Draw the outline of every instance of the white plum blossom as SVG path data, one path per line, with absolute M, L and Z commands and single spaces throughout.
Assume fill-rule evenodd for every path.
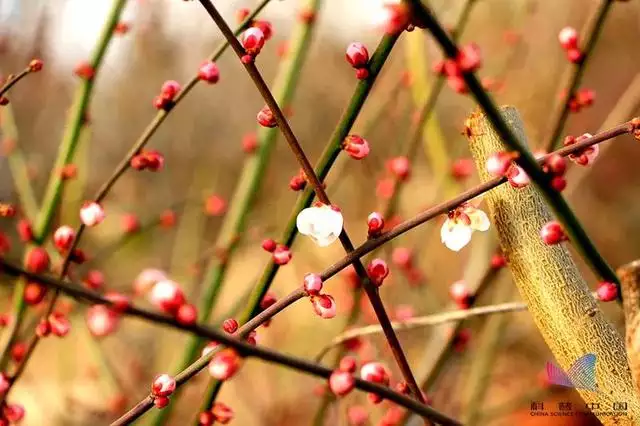
M 465 204 L 450 212 L 441 229 L 441 240 L 446 247 L 454 251 L 459 251 L 468 244 L 474 231 L 485 231 L 489 229 L 490 223 L 488 218 L 485 212 L 468 204 Z
M 334 242 L 339 236 L 342 231 L 343 225 L 343 216 L 338 210 L 330 206 L 324 205 L 316 207 L 310 207 L 303 210 L 298 214 L 296 223 L 298 230 L 301 234 L 309 236 L 313 241 L 321 247 L 327 246 Z

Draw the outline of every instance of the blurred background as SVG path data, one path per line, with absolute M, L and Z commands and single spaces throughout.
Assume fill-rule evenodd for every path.
M 228 202 L 247 157 L 241 146 L 243 136 L 256 130 L 256 113 L 264 103 L 234 55 L 230 51 L 218 61 L 222 76 L 217 86 L 198 85 L 171 114 L 148 145 L 166 155 L 165 170 L 156 174 L 128 171 L 105 200 L 106 221 L 86 234 L 82 244 L 91 260 L 77 270 L 78 277 L 95 268 L 105 274 L 105 289 L 129 292 L 135 275 L 149 266 L 165 270 L 187 291 L 189 301 L 198 302 L 202 271 L 215 252 L 213 245 L 225 216 L 205 213 L 205 199 L 215 194 Z M 65 188 L 65 202 L 55 222 L 78 225 L 77 204 L 96 192 L 157 112 L 151 102 L 165 80 L 188 81 L 223 38 L 197 1 L 130 0 L 122 19 L 131 29 L 113 40 L 98 78 L 90 110 L 90 125 L 77 156 L 78 178 Z M 10 399 L 26 407 L 25 425 L 105 425 L 145 396 L 154 375 L 170 371 L 188 337 L 136 320 L 124 319 L 118 332 L 95 343 L 84 325 L 85 307 L 77 305 L 72 316 L 73 330 L 65 339 L 45 338 Z M 40 201 L 56 155 L 78 79 L 72 73 L 77 63 L 89 57 L 112 1 L 104 0 L 0 0 L 0 74 L 19 72 L 34 56 L 44 60 L 44 70 L 18 83 L 9 96 L 17 130 L 17 142 L 27 161 L 30 183 Z M 569 65 L 556 37 L 566 24 L 581 29 L 600 0 L 478 0 L 461 40 L 478 42 L 484 56 L 480 76 L 493 79 L 493 95 L 499 104 L 513 104 L 522 114 L 531 147 L 543 141 Z M 326 187 L 333 202 L 341 207 L 351 239 L 358 243 L 366 239 L 366 216 L 385 201 L 375 193 L 379 178 L 386 176 L 385 160 L 397 154 L 410 132 L 417 91 L 436 81 L 429 69 L 441 56 L 435 45 L 419 30 L 402 35 L 352 132 L 362 134 L 371 144 L 372 154 L 360 163 L 341 155 L 329 176 Z M 377 25 L 383 0 L 324 0 L 291 111 L 291 124 L 312 162 L 318 159 L 358 81 L 343 55 L 349 42 L 362 41 L 372 53 L 382 33 Z M 570 401 L 582 407 L 576 392 L 547 386 L 540 377 L 546 362 L 553 359 L 527 312 L 508 313 L 482 384 L 486 389 L 480 404 L 480 424 L 598 424 L 592 417 L 531 417 L 531 403 L 538 400 L 554 410 L 557 402 Z M 570 171 L 568 198 L 588 232 L 614 268 L 639 257 L 640 176 L 635 167 L 640 154 L 638 142 L 627 136 L 608 142 L 593 168 Z M 457 254 L 445 248 L 438 238 L 443 216 L 397 239 L 377 255 L 391 261 L 392 249 L 411 248 L 419 277 L 408 278 L 394 265 L 381 293 L 391 316 L 424 315 L 451 309 L 448 286 L 463 278 L 474 289 L 487 268 L 495 235 L 476 232 L 470 245 Z M 570 116 L 564 134 L 594 133 L 640 114 L 640 67 L 637 44 L 640 33 L 640 7 L 637 2 L 621 2 L 613 7 L 580 86 L 597 92 L 594 105 Z M 222 295 L 212 314 L 216 324 L 236 308 L 272 257 L 259 247 L 263 237 L 278 239 L 298 195 L 287 186 L 299 169 L 284 140 L 278 140 L 238 251 L 232 256 Z M 477 173 L 466 179 L 454 179 L 450 169 L 455 160 L 470 157 L 462 129 L 465 118 L 475 109 L 471 100 L 445 87 L 438 101 L 433 124 L 412 162 L 412 177 L 401 190 L 396 216 L 404 219 L 477 183 Z M 251 359 L 217 399 L 234 408 L 236 425 L 311 424 L 323 382 Z M 325 285 L 338 302 L 339 315 L 333 320 L 321 320 L 304 300 L 282 312 L 270 325 L 258 331 L 258 343 L 309 359 L 342 330 L 354 297 L 343 273 Z M 482 347 L 486 317 L 464 322 L 467 343 L 450 352 L 428 394 L 435 408 L 458 418 L 468 407 L 469 377 Z M 339 244 L 320 249 L 303 236 L 293 246 L 293 260 L 279 271 L 271 290 L 282 297 L 299 285 L 305 272 L 318 272 L 344 256 Z M 273 0 L 260 17 L 273 23 L 274 33 L 257 60 L 267 82 L 273 80 L 279 64 L 278 47 L 288 39 L 303 1 Z M 438 339 L 449 331 L 444 326 L 399 332 L 417 377 L 423 378 L 432 364 Z M 204 372 L 186 386 L 168 424 L 190 425 L 199 408 L 209 377 Z M 347 425 L 347 409 L 358 404 L 367 408 L 371 425 L 379 424 L 389 405 L 372 406 L 356 391 L 329 409 L 325 425 Z M 367 337 L 359 355 L 380 358 L 391 367 L 395 380 L 400 377 L 382 336 Z M 14 183 L 6 159 L 0 157 L 0 201 L 17 202 Z M 453 26 L 463 1 L 440 0 L 430 2 L 442 21 Z M 225 17 L 235 24 L 235 10 L 256 5 L 252 0 L 216 1 Z M 0 227 L 15 242 L 8 258 L 19 260 L 22 255 L 13 220 L 2 219 Z M 0 276 L 0 312 L 10 312 L 12 280 Z M 490 285 L 498 290 L 519 299 L 506 269 Z M 151 226 L 165 209 L 173 209 L 178 218 L 174 228 Z M 135 234 L 125 234 L 123 222 L 134 213 L 143 227 Z M 612 303 L 603 309 L 622 331 L 621 310 Z M 359 325 L 376 321 L 365 300 Z M 495 297 L 490 288 L 476 304 L 491 304 Z M 578 259 L 586 280 L 595 287 L 595 278 Z

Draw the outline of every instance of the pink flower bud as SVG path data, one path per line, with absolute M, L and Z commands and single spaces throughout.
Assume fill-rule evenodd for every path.
M 187 303 L 181 305 L 178 309 L 176 313 L 176 319 L 180 324 L 187 325 L 192 325 L 197 322 L 198 312 L 196 307 L 192 304 L 185 304 Z
M 362 379 L 370 382 L 379 384 L 384 386 L 388 386 L 390 379 L 390 375 L 389 371 L 383 363 L 377 362 L 368 362 L 361 367 L 360 371 L 360 375 Z
M 63 251 L 67 251 L 71 246 L 75 238 L 75 230 L 69 226 L 63 225 L 56 229 L 54 233 L 54 244 L 58 250 Z
M 44 248 L 40 247 L 33 247 L 27 254 L 25 261 L 25 266 L 28 271 L 37 274 L 44 272 L 47 270 L 50 264 L 50 260 L 49 256 L 47 252 Z
M 167 101 L 173 101 L 176 96 L 177 96 L 181 89 L 181 85 L 177 81 L 173 80 L 169 80 L 164 82 L 161 88 L 161 92 L 160 94 L 161 98 Z
M 361 68 L 366 67 L 369 61 L 369 54 L 367 49 L 365 45 L 359 42 L 352 42 L 347 48 L 345 56 L 347 60 L 353 68 Z
M 4 373 L 0 373 L 0 394 L 3 394 L 10 388 L 11 384 L 9 377 Z
M 212 408 L 211 412 L 214 418 L 214 422 L 217 422 L 224 425 L 229 423 L 233 419 L 234 415 L 233 411 L 230 407 L 225 404 L 220 402 L 215 402 Z
M 510 185 L 515 188 L 522 188 L 528 186 L 530 183 L 530 178 L 523 169 L 518 166 L 514 166 L 509 169 L 506 176 Z
M 329 378 L 329 388 L 335 395 L 339 396 L 343 396 L 347 394 L 353 390 L 355 386 L 355 380 L 352 374 L 345 371 L 335 370 Z
M 568 60 L 572 63 L 577 64 L 581 62 L 584 56 L 583 52 L 580 50 L 576 48 L 572 49 L 567 50 L 566 55 Z
M 122 228 L 125 233 L 130 234 L 137 232 L 140 228 L 140 224 L 138 219 L 135 214 L 124 214 L 121 219 L 121 224 Z
M 265 251 L 270 252 L 274 252 L 276 248 L 277 244 L 273 239 L 265 239 L 264 241 L 263 239 L 261 246 Z
M 152 150 L 144 153 L 144 155 L 146 162 L 146 166 L 151 172 L 156 172 L 162 169 L 164 165 L 164 158 L 163 154 L 156 150 Z
M 172 314 L 176 313 L 185 300 L 184 294 L 178 285 L 178 284 L 170 280 L 163 280 L 156 283 L 151 290 L 150 295 L 150 300 L 156 307 L 165 312 Z
M 608 282 L 599 282 L 596 292 L 598 299 L 603 302 L 607 302 L 612 301 L 616 299 L 618 295 L 618 291 L 617 287 L 614 283 Z
M 505 266 L 506 266 L 506 258 L 501 254 L 494 254 L 491 259 L 490 264 L 491 268 L 495 269 L 499 269 Z
M 46 287 L 34 282 L 29 282 L 25 287 L 23 294 L 25 301 L 28 305 L 36 305 L 40 303 L 44 298 L 47 292 Z
M 257 121 L 261 126 L 269 128 L 273 128 L 277 126 L 277 123 L 274 115 L 269 107 L 265 105 L 257 114 Z
M 55 335 L 59 337 L 63 337 L 67 335 L 71 329 L 71 324 L 67 317 L 60 313 L 54 313 L 49 316 L 48 320 L 51 327 L 51 332 Z
M 232 334 L 234 333 L 238 330 L 239 326 L 238 322 L 234 319 L 230 318 L 223 321 L 223 330 L 227 333 Z
M 3 412 L 4 416 L 9 422 L 14 423 L 19 423 L 23 419 L 25 414 L 25 410 L 23 406 L 18 404 L 8 404 L 3 407 Z
M 399 180 L 404 181 L 409 177 L 410 173 L 410 163 L 408 158 L 403 156 L 395 157 L 388 161 L 387 166 L 388 168 Z
M 261 50 L 265 43 L 265 36 L 261 29 L 255 27 L 251 27 L 244 31 L 244 32 L 241 36 L 240 41 L 243 46 L 248 55 L 256 56 Z
M 93 290 L 97 290 L 101 289 L 104 285 L 105 281 L 104 275 L 101 271 L 93 269 L 95 270 L 89 270 L 86 275 L 82 281 L 84 285 L 88 288 Z
M 469 158 L 461 158 L 454 161 L 451 167 L 451 174 L 455 180 L 461 181 L 471 176 L 474 168 L 473 160 Z
M 29 64 L 29 68 L 30 72 L 37 72 L 42 70 L 43 66 L 43 61 L 39 59 L 33 59 Z
M 81 221 L 85 226 L 92 227 L 97 225 L 103 221 L 105 217 L 105 213 L 101 205 L 95 202 L 85 202 L 80 211 L 80 217 Z
M 356 371 L 357 367 L 357 363 L 355 358 L 351 356 L 346 356 L 339 360 L 338 370 L 353 373 Z
M 323 283 L 322 279 L 318 274 L 309 273 L 304 276 L 304 288 L 308 295 L 314 296 L 319 294 L 323 287 Z
M 217 380 L 228 380 L 236 374 L 240 367 L 240 358 L 236 352 L 232 349 L 226 348 L 215 355 L 210 362 L 208 368 L 210 375 Z
M 385 224 L 384 219 L 380 213 L 376 212 L 372 212 L 367 218 L 368 234 L 369 237 L 375 237 L 381 234 Z
M 560 31 L 558 35 L 558 39 L 563 49 L 567 50 L 574 49 L 578 48 L 578 33 L 574 28 L 566 26 Z
M 383 282 L 389 273 L 389 269 L 386 262 L 382 259 L 376 258 L 369 263 L 367 267 L 367 272 L 370 278 L 375 285 L 379 287 Z
M 103 337 L 113 333 L 118 328 L 119 322 L 119 316 L 114 310 L 104 305 L 94 305 L 87 310 L 86 317 L 86 323 L 89 330 L 93 336 L 99 337 Z
M 369 76 L 369 72 L 367 68 L 357 68 L 355 74 L 357 79 L 360 80 L 366 80 Z
M 344 141 L 342 145 L 342 149 L 350 156 L 355 159 L 358 160 L 364 159 L 370 153 L 370 148 L 368 142 L 363 138 L 357 135 L 349 135 Z
M 249 133 L 245 135 L 244 135 L 242 139 L 241 145 L 242 145 L 243 152 L 250 154 L 254 152 L 258 147 L 258 141 L 257 137 L 255 133 Z
M 316 314 L 325 319 L 329 319 L 335 317 L 337 310 L 335 301 L 332 296 L 325 294 L 321 294 L 316 296 L 312 296 L 311 299 L 312 305 Z
M 162 374 L 155 377 L 151 387 L 151 391 L 154 396 L 162 397 L 166 397 L 170 395 L 175 391 L 176 387 L 176 380 L 172 377 L 167 374 Z
M 104 298 L 110 302 L 111 302 L 111 309 L 118 313 L 122 313 L 126 311 L 130 307 L 131 303 L 129 297 L 121 293 L 113 291 L 108 291 L 110 292 L 105 293 Z
M 554 245 L 567 240 L 568 239 L 561 225 L 556 221 L 550 221 L 543 226 L 540 232 L 540 235 L 544 243 L 548 245 Z
M 291 252 L 287 246 L 280 244 L 278 244 L 272 254 L 273 261 L 278 265 L 282 266 L 287 264 L 291 260 L 292 256 Z
M 565 158 L 557 154 L 552 154 L 545 160 L 544 167 L 545 171 L 554 175 L 563 176 L 566 170 L 566 162 Z
M 208 61 L 202 63 L 198 71 L 198 78 L 201 80 L 206 82 L 210 84 L 214 84 L 218 82 L 220 77 L 220 73 L 218 67 L 214 62 Z

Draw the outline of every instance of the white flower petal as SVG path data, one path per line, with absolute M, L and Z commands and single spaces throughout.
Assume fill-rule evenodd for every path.
M 309 236 L 317 244 L 322 247 L 328 246 L 336 240 L 342 231 L 343 225 L 343 218 L 341 213 L 328 206 L 322 206 L 318 207 L 312 207 L 302 210 L 296 219 L 297 227 L 300 233 Z
M 490 222 L 487 215 L 484 211 L 478 209 L 474 209 L 473 211 L 466 213 L 471 220 L 471 225 L 470 225 L 473 230 L 480 231 L 487 231 L 490 226 Z
M 441 238 L 446 247 L 457 252 L 467 245 L 471 239 L 473 231 L 471 227 L 458 223 L 451 225 L 451 221 L 447 220 L 441 230 Z

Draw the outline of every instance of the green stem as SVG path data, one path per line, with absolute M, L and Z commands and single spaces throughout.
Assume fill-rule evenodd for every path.
M 8 150 L 7 159 L 15 187 L 20 203 L 22 212 L 29 221 L 33 221 L 37 214 L 38 210 L 37 202 L 29 179 L 27 165 L 22 151 L 18 145 L 18 134 L 11 105 L 9 104 L 0 108 L 0 129 L 2 133 L 2 137 L 5 141 L 9 141 L 15 145 Z
M 550 177 L 544 173 L 529 150 L 521 143 L 509 127 L 500 113 L 490 95 L 485 91 L 473 72 L 464 72 L 463 77 L 469 91 L 480 106 L 507 147 L 518 154 L 516 162 L 527 174 L 536 185 L 557 217 L 563 225 L 566 232 L 575 247 L 585 259 L 600 279 L 614 283 L 619 286 L 619 281 L 615 273 L 600 254 L 595 246 L 588 236 L 575 215 L 561 194 L 550 185 Z M 425 24 L 445 53 L 450 58 L 456 58 L 459 51 L 457 47 L 429 9 L 422 5 L 419 0 L 411 0 L 418 16 Z

